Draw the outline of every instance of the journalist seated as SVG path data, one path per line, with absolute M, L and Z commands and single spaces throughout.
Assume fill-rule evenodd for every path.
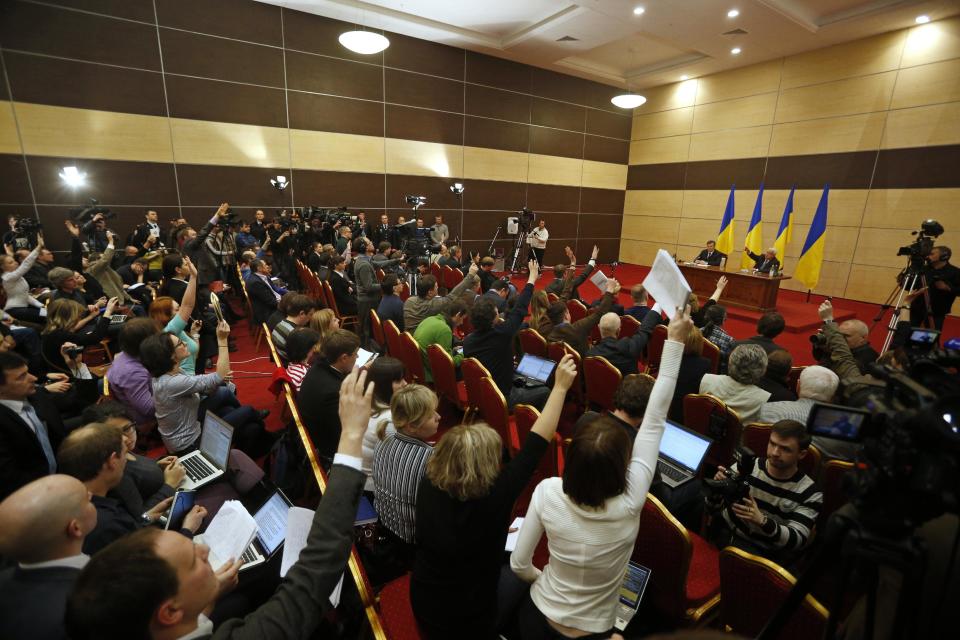
M 769 400 L 770 393 L 756 386 L 763 376 L 767 366 L 767 355 L 759 345 L 740 345 L 732 351 L 729 359 L 727 375 L 707 374 L 701 379 L 699 392 L 712 395 L 725 402 L 727 406 L 736 411 L 743 425 L 756 419 L 763 404 Z

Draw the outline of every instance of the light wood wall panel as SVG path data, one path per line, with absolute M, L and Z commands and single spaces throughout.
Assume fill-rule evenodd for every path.
M 851 266 L 850 262 L 834 262 L 825 259 L 822 263 L 820 277 L 816 290 L 816 294 L 840 297 L 845 296 L 847 283 Z M 800 281 L 792 277 L 781 283 L 781 288 L 796 291 L 806 292 L 808 287 Z M 793 257 L 787 257 L 783 264 L 785 274 L 792 275 L 796 270 L 798 259 Z
M 698 84 L 696 78 L 685 81 L 644 90 L 643 94 L 648 100 L 634 111 L 635 116 L 648 113 L 693 106 L 695 102 Z
M 897 285 L 896 279 L 903 266 L 890 267 L 859 264 L 852 264 L 844 294 L 845 297 L 876 303 L 883 303 Z
M 464 147 L 464 179 L 474 179 L 518 182 L 527 183 L 528 175 L 529 158 L 527 153 L 505 151 L 467 146 L 469 147 Z
M 290 143 L 292 154 L 292 164 L 294 168 L 302 169 L 372 173 L 383 173 L 385 169 L 385 146 L 384 139 L 379 137 L 314 131 L 298 130 L 290 130 Z
M 783 65 L 782 88 L 786 89 L 890 71 L 898 68 L 906 37 L 906 31 L 897 31 L 820 49 L 786 58 Z
M 677 109 L 637 115 L 633 119 L 631 139 L 635 140 L 683 135 L 691 132 L 694 109 L 692 106 Z
M 630 142 L 629 165 L 655 164 L 677 162 L 683 162 L 688 159 L 690 136 L 685 135 L 645 140 L 638 140 Z
M 156 162 L 172 162 L 170 126 L 168 118 L 24 103 L 14 103 L 25 154 L 34 155 Z
M 897 109 L 960 100 L 960 58 L 901 70 L 898 77 L 891 107 Z
M 770 156 L 782 156 L 857 151 L 876 149 L 880 144 L 887 112 L 872 113 L 779 124 L 774 126 L 770 149 Z
M 695 218 L 718 221 L 722 218 L 730 190 L 688 190 L 684 192 L 682 211 L 682 218 Z M 747 189 L 736 189 L 734 193 L 735 221 L 743 220 L 748 222 L 751 217 L 758 191 Z
M 768 152 L 771 134 L 771 126 L 762 126 L 742 129 L 731 129 L 706 133 L 694 134 L 691 138 L 691 143 L 689 159 L 693 161 L 762 157 L 766 156 Z
M 695 106 L 693 121 L 693 133 L 699 133 L 718 130 L 758 126 L 772 123 L 776 107 L 778 94 L 774 92 Z
M 644 216 L 624 215 L 621 233 L 623 238 L 673 245 L 677 244 L 680 219 L 651 216 Z
M 885 110 L 888 108 L 898 72 L 888 72 L 875 75 L 853 78 L 811 86 L 785 90 L 781 94 L 777 109 L 776 122 L 780 123 L 814 119 Z
M 834 226 L 846 226 L 859 227 L 864 213 L 868 191 L 860 189 L 831 189 L 828 196 L 828 224 Z M 795 225 L 811 223 L 822 195 L 822 189 L 797 189 L 794 195 L 794 206 L 793 219 Z M 789 192 L 788 190 L 770 190 L 765 192 L 765 207 L 764 220 L 779 223 Z M 769 210 L 771 216 L 766 215 Z
M 583 164 L 581 185 L 585 187 L 622 190 L 626 188 L 627 173 L 628 169 L 627 165 L 623 165 L 598 161 L 584 160 Z
M 663 249 L 672 254 L 676 251 L 676 246 L 664 245 L 660 243 L 628 239 L 622 239 L 620 246 L 620 260 L 629 263 L 651 265 L 659 249 Z
M 683 191 L 677 190 L 627 190 L 625 196 L 624 215 L 653 215 L 665 217 L 680 217 L 683 200 Z
M 928 218 L 935 218 L 948 229 L 960 229 L 960 189 L 948 188 L 944 189 L 870 189 L 866 202 L 866 209 L 863 221 L 865 226 L 877 228 L 892 228 L 907 231 L 918 230 L 922 221 Z
M 922 146 L 956 144 L 960 143 L 960 101 L 951 103 L 941 104 L 890 111 L 888 116 L 881 146 L 885 148 L 902 148 Z
M 580 186 L 583 172 L 583 160 L 535 154 L 529 154 L 529 182 L 535 183 L 572 186 Z
M 783 63 L 781 59 L 770 61 L 706 76 L 697 80 L 698 84 L 696 95 L 696 105 L 771 92 L 775 92 L 779 90 L 781 69 Z
M 440 177 L 460 177 L 463 173 L 463 154 L 462 147 L 453 145 L 386 138 L 386 172 L 392 174 L 414 175 Z
M 908 67 L 960 57 L 960 17 L 954 17 L 949 19 L 941 20 L 916 27 L 910 29 L 905 45 L 901 64 L 902 68 Z
M 901 269 L 906 263 L 904 257 L 897 257 L 898 249 L 911 243 L 915 238 L 907 231 L 899 229 L 877 228 L 869 228 L 865 226 L 861 230 L 853 260 L 856 264 L 880 266 L 900 265 Z M 943 244 L 954 247 L 959 246 L 960 229 L 949 229 L 937 240 L 937 244 Z
M 181 119 L 170 119 L 170 124 L 177 162 L 192 164 L 217 165 L 252 167 L 290 167 L 289 130 L 270 127 Z
M 22 149 L 18 133 L 17 132 L 13 109 L 13 105 L 7 101 L 0 101 L 0 153 L 7 154 L 22 154 Z

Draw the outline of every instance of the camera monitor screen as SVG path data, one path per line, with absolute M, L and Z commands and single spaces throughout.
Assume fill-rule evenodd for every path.
M 869 417 L 868 411 L 834 405 L 815 403 L 808 418 L 808 430 L 811 434 L 836 439 L 854 442 L 858 442 L 862 439 L 864 428 L 867 424 Z
M 909 339 L 910 344 L 917 346 L 931 347 L 936 344 L 940 334 L 940 332 L 936 330 L 917 328 L 912 328 Z

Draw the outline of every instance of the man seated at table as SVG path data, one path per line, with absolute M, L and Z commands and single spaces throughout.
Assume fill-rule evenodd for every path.
M 762 254 L 755 254 L 751 252 L 749 248 L 745 247 L 744 250 L 754 262 L 754 267 L 758 273 L 768 273 L 775 268 L 779 273 L 780 269 L 780 261 L 776 258 L 777 251 L 774 247 L 769 248 Z
M 694 261 L 695 264 L 703 264 L 709 266 L 720 266 L 725 258 L 727 257 L 726 254 L 716 250 L 716 242 L 712 240 L 706 243 L 706 248 L 698 254 Z

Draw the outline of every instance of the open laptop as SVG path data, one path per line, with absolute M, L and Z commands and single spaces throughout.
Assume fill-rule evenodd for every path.
M 530 387 L 542 385 L 546 384 L 556 365 L 554 361 L 525 353 L 515 371 L 515 379 L 521 381 L 524 386 Z
M 666 419 L 664 433 L 660 443 L 658 466 L 664 484 L 672 488 L 679 486 L 693 479 L 699 471 L 706 454 L 713 442 L 711 439 Z
M 234 430 L 232 426 L 211 411 L 207 411 L 203 423 L 199 449 L 179 458 L 179 462 L 184 466 L 187 476 L 181 486 L 185 491 L 201 487 L 220 477 L 226 471 Z
M 254 539 L 241 556 L 243 563 L 240 568 L 241 571 L 265 563 L 280 549 L 286 538 L 288 512 L 292 504 L 280 490 L 276 490 L 253 515 L 258 528 Z

